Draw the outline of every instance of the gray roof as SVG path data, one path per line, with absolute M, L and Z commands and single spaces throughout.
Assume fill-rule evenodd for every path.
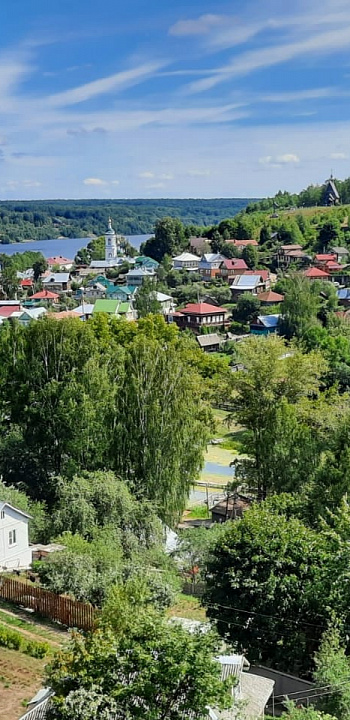
M 107 261 L 105 260 L 92 260 L 90 264 L 91 269 L 92 268 L 100 268 L 104 269 L 106 268 L 115 267 L 119 265 L 119 258 L 115 258 L 115 259 Z
M 277 327 L 277 325 L 280 317 L 279 313 L 275 315 L 264 315 L 266 316 L 260 315 L 258 316 L 258 320 L 265 326 L 263 327 L 270 328 Z
M 58 283 L 68 283 L 69 281 L 69 277 L 70 277 L 68 272 L 66 272 L 61 273 L 52 273 L 48 276 L 42 279 L 43 284 L 50 284 L 51 282 Z
M 260 277 L 257 275 L 237 275 L 232 285 L 231 284 L 231 289 L 248 290 L 256 289 L 255 288 L 260 282 Z
M 209 334 L 198 336 L 196 338 L 198 343 L 201 348 L 207 347 L 213 344 L 219 344 L 225 341 L 224 340 L 224 339 L 216 333 L 211 333 L 213 334 Z
M 127 278 L 130 277 L 138 277 L 143 276 L 147 277 L 155 275 L 155 271 L 153 269 L 143 268 L 139 267 L 141 268 L 136 268 L 132 270 L 130 270 L 127 274 Z
M 182 262 L 189 261 L 195 261 L 199 262 L 199 258 L 195 255 L 188 252 L 183 252 L 183 253 L 173 258 L 174 261 L 178 261 Z
M 32 516 L 19 509 L 15 507 L 9 503 L 5 501 L 0 501 L 0 511 L 7 507 L 11 508 L 12 510 L 25 517 L 29 519 L 32 517 Z
M 78 314 L 92 314 L 94 306 L 94 304 L 86 303 L 83 304 L 85 305 L 79 305 L 76 309 L 75 307 L 73 311 L 76 312 Z
M 334 246 L 329 249 L 336 254 L 345 256 L 349 255 L 349 251 L 347 248 L 340 246 Z

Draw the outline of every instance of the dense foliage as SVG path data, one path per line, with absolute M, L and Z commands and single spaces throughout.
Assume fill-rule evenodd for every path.
M 105 232 L 109 216 L 113 217 L 115 227 L 123 234 L 141 234 L 153 232 L 156 221 L 167 215 L 181 219 L 187 225 L 193 224 L 203 226 L 218 222 L 224 217 L 232 215 L 244 208 L 250 200 L 248 199 L 233 198 L 208 200 L 204 199 L 176 200 L 167 199 L 161 200 L 144 199 L 136 200 L 65 200 L 37 201 L 1 201 L 0 206 L 0 243 L 19 242 L 26 240 L 42 240 L 60 237 L 87 237 L 92 234 L 101 235 Z

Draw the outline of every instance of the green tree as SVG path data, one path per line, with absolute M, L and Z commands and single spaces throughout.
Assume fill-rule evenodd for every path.
M 234 320 L 241 323 L 246 324 L 250 323 L 256 317 L 259 312 L 261 306 L 260 301 L 257 296 L 255 296 L 250 293 L 244 293 L 239 296 L 236 306 L 234 309 L 233 314 Z
M 265 498 L 269 490 L 274 488 L 274 477 L 272 472 L 276 458 L 280 458 L 281 448 L 285 454 L 286 449 L 279 444 L 282 436 L 287 443 L 289 435 L 292 442 L 295 435 L 294 431 L 298 425 L 298 419 L 292 407 L 297 407 L 303 397 L 316 397 L 319 391 L 319 380 L 326 367 L 322 357 L 317 353 L 303 354 L 298 348 L 293 348 L 292 352 L 286 352 L 286 346 L 281 338 L 274 336 L 263 338 L 252 336 L 237 346 L 237 361 L 241 363 L 245 369 L 234 374 L 232 378 L 233 402 L 233 418 L 249 431 L 245 442 L 246 451 L 250 456 L 247 461 L 238 463 L 236 472 L 242 475 L 256 490 L 258 499 Z
M 243 249 L 242 254 L 243 259 L 246 263 L 249 269 L 256 269 L 259 262 L 259 255 L 257 247 L 252 245 L 248 245 Z
M 138 289 L 134 304 L 135 310 L 136 308 L 138 318 L 144 317 L 149 314 L 158 314 L 162 312 L 162 308 L 160 303 L 157 299 L 154 285 L 150 279 L 146 278 L 143 282 L 142 286 Z
M 313 289 L 312 284 L 305 277 L 298 273 L 293 273 L 290 278 L 284 280 L 284 300 L 281 306 L 281 311 L 282 317 L 279 330 L 280 334 L 289 339 L 295 336 L 299 339 L 306 339 L 309 332 L 317 322 L 317 314 L 320 308 L 320 298 Z
M 142 253 L 155 259 L 160 262 L 165 255 L 174 256 L 177 252 L 186 247 L 187 241 L 184 231 L 184 227 L 181 221 L 175 218 L 170 217 L 166 217 L 157 221 L 155 228 L 155 235 L 144 243 L 141 249 Z
M 178 518 L 183 510 L 191 487 L 200 470 L 203 460 L 203 450 L 207 440 L 206 411 L 201 402 L 201 388 L 197 372 L 189 367 L 186 361 L 186 351 L 173 344 L 164 344 L 151 338 L 145 338 L 140 335 L 130 344 L 125 361 L 124 376 L 117 397 L 117 420 L 114 436 L 114 466 L 116 473 L 125 479 L 139 498 L 146 498 L 154 502 L 163 520 L 171 524 Z
M 325 712 L 330 714 L 341 720 L 348 720 L 350 716 L 350 662 L 341 635 L 339 625 L 336 621 L 331 623 L 330 627 L 323 635 L 321 644 L 315 657 L 316 671 L 315 669 L 314 678 L 316 686 L 328 688 L 326 693 L 318 699 L 318 707 Z
M 323 222 L 319 231 L 317 241 L 317 249 L 321 252 L 327 252 L 329 248 L 333 245 L 337 246 L 341 242 L 340 239 L 341 232 L 340 227 L 340 221 L 336 218 L 328 218 L 326 215 L 326 218 Z
M 273 666 L 280 670 L 306 676 L 313 670 L 315 652 L 320 646 L 323 631 L 335 613 L 346 626 L 349 621 L 349 589 L 346 582 L 349 550 L 338 529 L 331 530 L 327 525 L 321 531 L 308 528 L 299 520 L 270 510 L 264 503 L 247 510 L 241 520 L 226 524 L 225 531 L 211 552 L 207 570 L 207 591 L 205 599 L 208 615 L 215 620 L 220 634 L 236 642 L 238 649 L 245 650 L 250 660 Z M 346 534 L 350 528 L 347 520 Z
M 54 692 L 53 706 L 48 715 L 49 720 L 92 720 L 96 718 L 131 718 L 175 720 L 190 718 L 201 720 L 207 713 L 208 703 L 217 707 L 228 707 L 233 704 L 229 691 L 229 682 L 223 683 L 220 678 L 220 665 L 214 658 L 219 652 L 219 642 L 214 634 L 197 632 L 192 634 L 154 614 L 140 620 L 136 613 L 132 627 L 125 633 L 116 633 L 107 628 L 102 628 L 84 637 L 77 633 L 73 634 L 67 649 L 58 654 L 47 670 L 47 682 Z
M 7 261 L 2 267 L 1 274 L 1 283 L 2 287 L 7 299 L 15 299 L 16 295 L 19 288 L 19 281 L 17 277 L 17 272 L 15 267 L 11 261 Z

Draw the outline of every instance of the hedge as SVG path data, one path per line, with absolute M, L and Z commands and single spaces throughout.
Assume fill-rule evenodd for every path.
M 4 625 L 0 625 L 0 646 L 19 651 L 30 656 L 37 658 L 43 658 L 49 652 L 50 648 L 49 644 L 45 642 L 40 642 L 33 640 L 28 640 L 20 633 L 8 628 Z

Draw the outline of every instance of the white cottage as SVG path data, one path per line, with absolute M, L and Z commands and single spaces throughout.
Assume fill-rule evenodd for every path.
M 6 502 L 0 502 L 0 570 L 24 569 L 30 567 L 32 559 L 32 554 L 28 539 L 28 523 L 30 516 Z

